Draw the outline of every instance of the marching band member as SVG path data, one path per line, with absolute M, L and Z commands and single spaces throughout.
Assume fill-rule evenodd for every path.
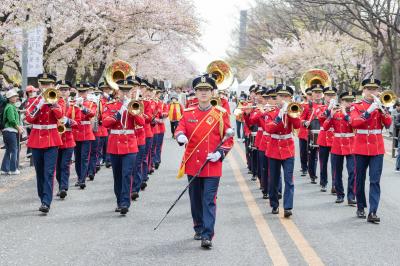
M 323 87 L 319 84 L 311 87 L 312 95 L 312 102 L 305 106 L 305 107 L 300 118 L 302 125 L 308 129 L 308 170 L 311 181 L 312 184 L 316 184 L 316 179 L 318 178 L 316 174 L 316 170 L 318 158 L 317 155 L 318 148 L 309 146 L 312 145 L 316 145 L 317 138 L 316 140 L 310 138 L 314 135 L 312 134 L 319 134 L 314 132 L 320 132 L 320 126 L 319 121 L 317 115 L 318 109 L 323 103 Z
M 111 94 L 112 90 L 106 82 L 101 82 L 98 87 L 101 92 L 99 104 L 98 109 L 99 107 L 98 114 L 99 114 L 98 119 L 98 131 L 94 134 L 96 135 L 94 136 L 99 138 L 99 140 L 97 148 L 97 155 L 96 170 L 99 169 L 103 162 L 105 163 L 107 160 L 106 148 L 108 139 L 108 132 L 107 128 L 103 126 L 102 121 L 102 114 L 104 107 L 112 98 Z
M 220 98 L 221 102 L 221 106 L 226 110 L 227 110 L 228 115 L 230 115 L 231 114 L 230 109 L 228 98 L 228 90 L 218 90 L 218 97 Z
M 187 97 L 185 108 L 188 108 L 193 107 L 198 105 L 198 99 L 197 99 L 194 91 L 190 91 Z M 178 97 L 178 103 L 179 101 L 179 95 Z M 171 99 L 172 101 L 172 98 Z
M 74 103 L 81 109 L 82 114 L 81 117 L 81 121 L 79 122 L 77 127 L 73 129 L 74 138 L 76 142 L 75 151 L 74 149 L 75 159 L 75 168 L 78 178 L 75 186 L 79 186 L 83 190 L 86 186 L 85 181 L 88 173 L 89 161 L 90 153 L 91 141 L 96 140 L 93 132 L 91 119 L 95 116 L 97 106 L 93 101 L 89 101 L 87 98 L 90 85 L 85 83 L 80 83 L 76 84 L 77 91 L 78 89 L 79 96 Z
M 131 200 L 135 200 L 139 197 L 140 187 L 142 183 L 143 177 L 143 168 L 142 166 L 145 159 L 146 134 L 145 130 L 144 125 L 135 125 L 135 132 L 137 140 L 138 151 L 136 157 L 136 161 L 133 170 L 133 179 L 131 193 Z M 139 98 L 141 80 L 139 77 L 135 77 L 135 79 L 132 79 L 133 83 L 133 87 L 131 91 L 131 99 L 135 99 L 144 106 L 143 101 Z M 139 115 L 143 117 L 143 114 L 139 114 Z
M 81 110 L 72 103 L 69 98 L 70 96 L 70 89 L 72 86 L 70 82 L 64 80 L 60 80 L 55 84 L 59 86 L 60 98 L 58 102 L 63 111 L 63 117 L 59 121 L 59 125 L 64 125 L 65 129 L 65 132 L 61 133 L 62 145 L 59 146 L 57 159 L 56 174 L 56 178 L 58 182 L 59 186 L 59 191 L 57 195 L 62 199 L 66 198 L 69 185 L 70 169 L 70 165 L 72 160 L 72 156 L 76 145 L 72 131 L 72 128 L 77 126 L 80 121 L 81 117 Z
M 199 102 L 199 106 L 186 109 L 175 133 L 176 140 L 181 145 L 186 144 L 186 148 L 179 173 L 178 178 L 187 173 L 189 182 L 192 179 L 205 160 L 210 160 L 198 176 L 192 183 L 189 189 L 190 202 L 195 234 L 194 240 L 202 240 L 201 245 L 204 249 L 212 247 L 212 239 L 214 235 L 214 228 L 216 217 L 216 201 L 219 182 L 222 171 L 222 161 L 234 143 L 232 138 L 225 142 L 219 150 L 214 152 L 215 149 L 224 136 L 226 130 L 230 128 L 230 122 L 226 110 L 218 106 L 213 107 L 210 103 L 212 95 L 212 91 L 216 89 L 216 84 L 214 79 L 206 75 L 194 79 L 192 84 Z
M 114 94 L 112 89 L 106 81 L 103 81 L 105 82 L 100 83 L 99 88 L 103 93 L 101 97 L 103 105 L 104 106 L 110 101 L 112 101 L 114 97 Z M 109 155 L 107 153 L 108 133 L 108 130 L 107 132 L 107 136 L 103 137 L 100 137 L 100 145 L 99 149 L 103 144 L 101 154 L 102 154 L 101 158 L 102 160 L 100 164 L 104 163 L 106 168 L 110 168 L 111 167 L 111 163 Z
M 58 146 L 62 145 L 62 141 L 57 129 L 58 120 L 63 117 L 62 108 L 56 103 L 47 103 L 45 98 L 43 96 L 39 96 L 35 102 L 32 101 L 28 107 L 26 113 L 27 113 L 26 118 L 27 122 L 32 124 L 32 129 L 28 141 L 27 146 L 32 149 L 32 156 L 36 174 L 38 195 L 41 201 L 40 211 L 44 213 L 48 213 L 51 205 L 53 194 L 53 179 L 57 160 Z M 38 79 L 39 89 L 43 92 L 49 88 L 53 88 L 56 81 L 55 76 L 46 73 L 38 75 Z
M 153 100 L 155 104 L 156 111 L 154 117 L 152 128 L 153 132 L 153 141 L 151 150 L 150 155 L 150 162 L 151 160 L 150 166 L 150 170 L 149 174 L 152 174 L 157 167 L 158 169 L 159 163 L 157 156 L 157 146 L 161 144 L 162 139 L 160 140 L 161 135 L 160 134 L 161 127 L 160 126 L 162 121 L 161 116 L 162 118 L 162 108 L 160 98 L 159 100 L 161 90 L 158 86 L 154 86 L 154 96 Z
M 144 158 L 142 168 L 143 168 L 143 172 L 141 188 L 143 191 L 147 186 L 149 168 L 150 154 L 152 145 L 153 137 L 153 133 L 151 124 L 153 123 L 155 108 L 156 107 L 154 101 L 152 100 L 153 94 L 153 89 L 147 81 L 143 79 L 141 79 L 140 89 L 143 97 L 145 125 L 146 140 Z
M 320 184 L 322 193 L 327 191 L 328 177 L 328 164 L 329 156 L 331 149 L 333 137 L 333 128 L 328 128 L 326 131 L 322 126 L 330 111 L 336 106 L 337 102 L 336 98 L 337 94 L 337 89 L 334 87 L 327 87 L 323 89 L 324 97 L 324 102 L 328 104 L 322 105 L 318 108 L 317 113 L 318 117 L 321 127 L 318 137 L 317 143 L 319 147 L 320 173 Z M 335 184 L 334 175 L 333 176 L 334 171 L 331 162 L 332 184 L 331 193 L 335 195 L 336 191 L 334 185 Z
M 158 169 L 160 164 L 161 164 L 161 155 L 164 137 L 165 132 L 165 128 L 164 119 L 169 116 L 168 115 L 168 109 L 167 104 L 165 104 L 163 100 L 160 98 L 161 94 L 160 93 L 162 92 L 161 90 L 158 96 L 157 94 L 156 97 L 158 98 L 159 112 L 159 116 L 156 121 L 157 121 L 159 128 L 159 134 L 155 148 L 155 152 L 154 163 L 156 171 Z
M 135 134 L 135 125 L 144 126 L 144 121 L 143 117 L 131 113 L 128 109 L 128 105 L 130 101 L 130 91 L 134 85 L 133 80 L 121 80 L 117 82 L 119 89 L 119 100 L 107 104 L 104 110 L 103 117 L 103 125 L 111 130 L 108 141 L 108 152 L 110 155 L 114 180 L 114 191 L 117 201 L 117 208 L 114 210 L 124 216 L 129 210 L 130 204 L 130 194 L 132 178 L 132 174 L 136 159 L 136 155 L 138 151 L 137 142 Z
M 380 80 L 370 78 L 362 81 L 363 97 L 361 101 L 354 103 L 350 110 L 350 124 L 355 129 L 355 133 L 353 149 L 355 156 L 357 214 L 358 218 L 366 218 L 364 210 L 367 206 L 365 194 L 365 181 L 367 168 L 369 168 L 370 187 L 369 194 L 369 212 L 367 221 L 373 223 L 379 223 L 381 219 L 377 216 L 377 212 L 380 199 L 380 180 L 382 172 L 384 153 L 385 153 L 382 132 L 383 127 L 389 128 L 392 121 L 391 115 L 386 111 L 377 97 L 380 92 Z
M 301 167 L 301 176 L 306 176 L 306 175 L 308 171 L 308 137 L 309 133 L 307 128 L 305 127 L 303 123 L 301 123 L 298 134 L 299 142 L 300 157 Z M 301 105 L 304 111 L 307 107 L 308 104 L 309 106 L 312 101 L 312 96 L 311 87 L 305 90 L 306 94 L 306 98 L 304 102 Z
M 268 146 L 266 150 L 266 153 L 269 159 L 269 172 L 270 176 L 269 191 L 270 205 L 272 208 L 272 214 L 279 214 L 279 201 L 278 197 L 280 169 L 283 168 L 285 185 L 283 201 L 284 211 L 284 217 L 287 218 L 292 215 L 294 192 L 294 183 L 293 179 L 294 159 L 295 152 L 294 143 L 292 136 L 293 129 L 298 129 L 300 126 L 300 118 L 293 118 L 287 114 L 288 104 L 292 100 L 293 92 L 293 88 L 282 85 L 277 87 L 277 104 L 279 108 L 271 111 L 267 114 L 270 118 L 270 122 L 265 126 L 267 133 L 271 134 L 271 138 Z
M 340 203 L 344 202 L 344 197 L 345 195 L 343 186 L 342 175 L 344 159 L 346 158 L 346 165 L 348 176 L 347 197 L 348 205 L 356 205 L 354 189 L 354 156 L 352 150 L 354 135 L 353 130 L 350 124 L 350 107 L 355 97 L 351 90 L 350 91 L 346 91 L 340 94 L 340 107 L 335 106 L 331 109 L 328 108 L 326 113 L 327 117 L 323 124 L 323 128 L 326 130 L 333 127 L 334 133 L 331 151 L 331 160 L 333 171 L 333 180 L 335 180 L 336 195 L 337 195 L 336 203 Z
M 170 121 L 171 133 L 173 138 L 174 138 L 174 134 L 177 127 L 180 119 L 181 119 L 184 109 L 182 105 L 178 102 L 178 96 L 175 92 L 170 95 L 170 99 L 168 117 Z

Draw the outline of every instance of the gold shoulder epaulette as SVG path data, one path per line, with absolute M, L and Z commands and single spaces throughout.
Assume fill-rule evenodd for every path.
M 226 109 L 221 106 L 218 105 L 214 107 L 216 108 L 216 109 L 224 113 L 227 112 Z

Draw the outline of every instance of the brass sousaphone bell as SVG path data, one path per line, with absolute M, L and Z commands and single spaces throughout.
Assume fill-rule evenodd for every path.
M 212 74 L 215 78 L 216 84 L 218 88 L 218 92 L 224 90 L 228 88 L 232 85 L 233 81 L 233 76 L 230 65 L 229 64 L 222 60 L 216 60 L 214 61 L 213 61 L 207 66 L 206 71 L 208 74 Z M 216 106 L 218 105 L 221 106 L 221 101 L 219 97 L 218 96 L 214 96 L 210 101 L 211 105 Z
M 324 70 L 320 69 L 310 69 L 303 74 L 301 78 L 300 83 L 301 92 L 306 95 L 305 90 L 308 88 L 319 84 L 324 87 L 332 86 L 331 85 L 331 80 L 328 73 Z
M 127 108 L 129 113 L 132 115 L 139 115 L 143 113 L 144 111 L 144 106 L 142 102 L 140 101 L 135 100 L 131 100 L 129 103 Z
M 115 91 L 118 90 L 118 85 L 116 82 L 120 80 L 124 80 L 128 77 L 130 76 L 134 77 L 135 76 L 135 72 L 130 64 L 122 60 L 117 60 L 108 66 L 105 72 L 105 77 L 106 81 L 110 87 L 111 88 Z

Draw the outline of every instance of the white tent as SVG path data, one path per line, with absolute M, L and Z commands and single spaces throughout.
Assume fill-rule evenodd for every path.
M 238 82 L 237 78 L 235 78 L 232 84 L 229 89 L 232 93 L 233 91 L 238 92 L 239 83 Z
M 243 91 L 246 93 L 249 93 L 249 87 L 254 84 L 256 84 L 256 83 L 253 78 L 252 74 L 249 74 L 247 78 L 242 82 L 239 85 L 237 91 L 238 95 L 240 95 L 240 92 Z

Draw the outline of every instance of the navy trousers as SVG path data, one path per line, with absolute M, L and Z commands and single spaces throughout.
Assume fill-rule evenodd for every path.
M 247 166 L 248 170 L 251 170 L 251 149 L 249 147 L 249 137 L 245 137 L 245 143 L 244 141 L 245 145 L 246 157 Z
M 154 140 L 155 144 L 153 145 L 154 147 L 153 154 L 152 159 L 153 157 L 153 163 L 157 163 L 160 164 L 161 162 L 161 154 L 163 141 L 164 135 L 164 133 L 162 133 L 154 135 Z
M 278 193 L 279 189 L 281 167 L 283 168 L 284 182 L 285 183 L 283 199 L 283 205 L 285 210 L 289 210 L 293 208 L 294 192 L 293 170 L 294 168 L 294 156 L 285 160 L 280 160 L 269 158 L 270 179 L 269 185 L 269 189 L 270 205 L 273 209 L 279 207 Z
M 100 140 L 100 137 L 96 137 L 96 139 L 92 141 L 89 142 L 91 142 L 90 155 L 88 170 L 88 175 L 92 175 L 94 176 L 96 172 L 96 166 L 98 157 L 97 156 L 97 152 Z
M 308 170 L 310 177 L 316 176 L 317 163 L 318 159 L 318 148 L 312 148 L 308 147 Z
M 56 178 L 58 182 L 59 186 L 59 190 L 68 190 L 69 186 L 70 168 L 71 161 L 74 149 L 75 148 L 67 148 L 65 149 L 59 149 L 58 152 L 57 161 L 56 174 Z
M 96 166 L 100 166 L 103 160 L 103 163 L 105 160 L 103 156 L 104 148 L 105 143 L 106 145 L 107 137 L 99 137 L 99 141 L 97 147 L 97 157 Z
M 104 141 L 103 148 L 102 157 L 103 155 L 103 162 L 110 162 L 110 157 L 108 153 L 107 153 L 108 137 L 109 136 L 106 136 Z
M 253 176 L 256 176 L 257 175 L 258 167 L 258 151 L 257 149 L 253 149 L 251 152 L 251 169 Z
M 361 155 L 355 155 L 355 159 L 356 187 L 356 195 L 357 205 L 358 209 L 362 209 L 367 207 L 365 192 L 365 188 L 366 172 L 369 166 L 369 177 L 370 181 L 369 198 L 369 202 L 370 206 L 369 211 L 371 213 L 376 213 L 377 211 L 380 199 L 380 181 L 382 172 L 383 162 L 384 155 L 369 156 Z
M 142 145 L 138 146 L 138 152 L 136 156 L 136 160 L 135 164 L 133 168 L 133 174 L 132 191 L 135 192 L 139 192 L 140 190 L 140 186 L 142 182 L 143 178 L 143 168 L 142 170 L 143 161 L 145 158 L 145 145 Z
M 323 186 L 327 186 L 328 182 L 328 164 L 331 147 L 324 146 L 320 146 L 319 148 L 319 152 L 320 172 L 320 185 Z M 334 187 L 335 183 L 334 177 L 332 174 L 332 187 Z M 331 173 L 333 173 L 333 166 L 331 162 Z
M 211 240 L 214 235 L 214 229 L 216 218 L 216 200 L 218 189 L 220 177 L 211 177 L 203 178 L 199 177 L 194 180 L 189 187 L 189 193 L 191 208 L 191 212 L 193 220 L 194 228 L 195 232 L 201 234 L 202 238 Z M 194 176 L 188 176 L 189 182 Z
M 149 154 L 151 150 L 152 144 L 152 142 L 153 138 L 146 138 L 145 150 L 144 155 L 142 166 L 143 174 L 143 178 L 142 182 L 147 182 L 149 178 L 148 179 L 149 162 L 150 158 Z
M 112 167 L 114 182 L 114 191 L 117 201 L 117 207 L 123 207 L 130 208 L 130 198 L 132 177 L 132 173 L 135 162 L 136 157 L 136 153 L 130 153 L 128 154 L 124 154 L 120 155 L 114 154 L 110 154 L 110 156 Z
M 43 149 L 32 148 L 32 156 L 36 174 L 38 195 L 41 201 L 41 203 L 50 206 L 52 201 L 53 194 L 54 174 L 55 174 L 58 150 L 58 147 L 52 147 Z
M 257 175 L 259 179 L 261 185 L 262 187 L 262 181 L 265 175 L 266 167 L 266 162 L 265 151 L 258 150 L 258 155 L 257 153 L 258 159 L 258 166 Z
M 345 194 L 343 184 L 342 175 L 344 160 L 346 157 L 346 166 L 348 175 L 347 198 L 349 200 L 355 200 L 355 193 L 354 189 L 355 185 L 354 172 L 355 159 L 354 155 L 341 155 L 331 154 L 331 161 L 333 168 L 333 178 L 335 181 L 335 185 L 337 197 L 344 198 Z
M 80 183 L 84 183 L 88 173 L 89 160 L 90 160 L 89 156 L 90 156 L 91 141 L 78 141 L 76 142 L 75 153 L 75 169 L 78 176 L 78 182 Z
M 308 165 L 307 167 L 308 157 L 308 144 L 307 140 L 301 139 L 300 137 L 299 141 L 300 151 L 301 171 L 308 171 Z

